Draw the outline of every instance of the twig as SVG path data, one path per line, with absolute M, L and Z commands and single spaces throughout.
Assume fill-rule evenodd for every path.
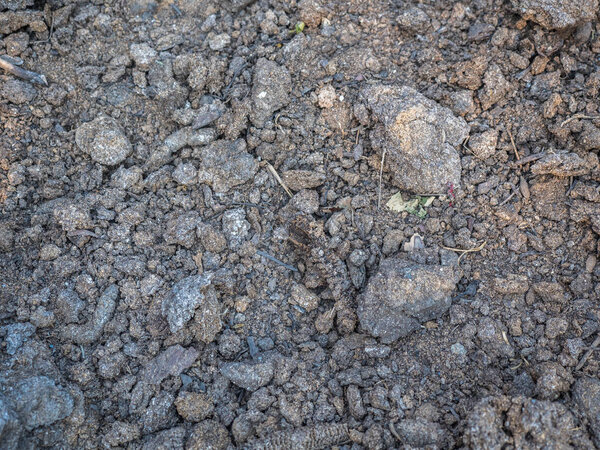
M 34 72 L 23 69 L 17 66 L 4 57 L 0 55 L 0 67 L 17 77 L 28 81 L 35 84 L 40 84 L 48 87 L 48 83 L 44 75 Z
M 484 248 L 488 241 L 484 241 L 482 244 L 477 247 L 469 249 L 463 249 L 448 247 L 442 246 L 444 249 L 457 252 L 460 252 L 461 254 L 459 257 L 457 262 L 461 261 L 460 260 L 465 254 L 469 253 L 478 252 L 480 251 Z
M 531 155 L 520 159 L 513 163 L 512 164 L 513 167 L 523 165 L 537 160 L 547 155 L 544 153 L 539 153 L 537 154 Z
M 289 196 L 290 198 L 293 196 L 290 190 L 285 184 L 273 166 L 269 163 L 267 163 L 267 168 L 279 183 Z
M 512 146 L 513 149 L 516 157 L 517 162 L 518 161 L 521 159 L 517 149 L 515 143 L 513 136 L 510 130 L 507 127 L 507 131 L 509 135 Z
M 398 433 L 393 422 L 390 422 L 389 424 L 389 428 L 391 433 L 398 441 L 402 442 L 402 439 Z
M 384 149 L 382 154 L 382 158 L 380 168 L 379 177 L 378 198 L 378 203 L 377 208 L 379 211 L 381 202 L 382 180 L 382 176 L 385 159 L 386 153 L 386 149 Z
M 600 116 L 589 116 L 579 113 L 578 113 L 562 122 L 560 126 L 563 127 L 567 124 L 574 120 L 581 119 L 592 119 L 590 120 L 600 119 Z
M 516 191 L 513 191 L 506 199 L 499 204 L 499 206 L 502 206 L 507 203 L 516 195 Z
M 575 371 L 578 371 L 583 367 L 587 360 L 591 355 L 594 351 L 596 347 L 600 346 L 600 333 L 593 342 L 590 347 L 582 357 L 581 359 L 575 368 Z
M 274 262 L 286 268 L 295 272 L 298 272 L 298 269 L 293 266 L 290 265 L 285 263 L 278 259 L 272 256 L 267 253 L 257 249 L 256 254 L 257 254 L 266 258 L 273 262 Z

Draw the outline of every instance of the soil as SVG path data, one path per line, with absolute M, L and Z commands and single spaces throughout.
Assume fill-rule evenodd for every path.
M 47 86 L 0 73 L 0 448 L 187 448 L 593 448 L 600 445 L 599 321 L 600 147 L 600 31 L 597 0 L 509 1 L 281 0 L 0 0 L 0 54 L 47 78 Z

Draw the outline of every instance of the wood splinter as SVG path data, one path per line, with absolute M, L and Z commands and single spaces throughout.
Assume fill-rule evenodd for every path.
M 45 76 L 41 74 L 31 71 L 26 70 L 17 66 L 8 58 L 4 56 L 0 56 L 0 67 L 15 76 L 35 84 L 41 84 L 39 85 L 49 86 Z

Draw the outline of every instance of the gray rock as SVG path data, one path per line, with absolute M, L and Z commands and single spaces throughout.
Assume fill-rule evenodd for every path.
M 73 409 L 73 399 L 66 389 L 56 385 L 55 381 L 45 376 L 34 376 L 27 378 L 18 380 L 10 385 L 10 387 L 4 393 L 14 409 L 23 422 L 26 429 L 31 430 L 40 426 L 45 426 L 50 425 L 69 416 Z
M 396 19 L 398 24 L 401 29 L 414 32 L 418 32 L 422 33 L 429 25 L 431 20 L 425 11 L 415 6 L 404 9 L 401 13 Z
M 0 396 L 0 448 L 8 450 L 18 450 L 23 427 L 14 411 L 9 406 L 4 398 Z
M 220 423 L 214 420 L 209 419 L 199 423 L 199 424 L 194 427 L 190 436 L 186 443 L 185 450 L 203 450 L 207 449 L 216 450 L 224 450 L 228 448 L 231 443 L 228 430 Z
M 573 400 L 583 415 L 587 417 L 594 437 L 594 442 L 597 447 L 600 447 L 600 380 L 593 378 L 581 377 L 575 384 L 573 388 Z
M 0 0 L 0 11 L 7 9 L 14 11 L 21 9 L 25 9 L 26 7 L 34 5 L 34 0 Z
M 196 228 L 201 222 L 198 212 L 194 211 L 188 211 L 184 212 L 171 214 L 167 223 L 164 237 L 166 244 L 177 244 L 189 249 L 194 245 L 196 238 Z
M 220 193 L 226 192 L 233 187 L 240 185 L 253 178 L 258 169 L 258 165 L 256 161 L 246 150 L 245 140 L 239 139 L 235 141 L 219 140 L 214 142 L 202 150 L 198 156 L 199 160 L 198 178 L 199 182 L 209 184 L 215 192 Z
M 157 56 L 157 52 L 151 47 L 145 43 L 139 44 L 131 44 L 130 49 L 130 57 L 134 60 L 135 64 L 138 69 L 143 71 L 147 71 L 154 62 Z
M 189 163 L 180 163 L 173 172 L 172 176 L 174 180 L 178 183 L 182 185 L 192 185 L 197 183 L 197 171 L 193 164 Z
M 148 406 L 141 415 L 140 419 L 142 426 L 142 430 L 144 434 L 155 432 L 169 427 L 175 425 L 178 419 L 174 404 L 174 395 L 166 391 L 162 391 L 154 397 L 153 397 Z
M 140 438 L 140 425 L 135 423 L 133 424 L 127 422 L 115 421 L 111 426 L 109 431 L 104 436 L 102 440 L 105 445 L 109 447 L 115 447 L 122 446 L 127 443 Z
M 289 103 L 291 88 L 291 78 L 289 73 L 286 68 L 264 58 L 260 58 L 256 63 L 253 81 L 252 100 L 254 107 L 250 115 L 250 119 L 255 126 L 262 127 L 265 121 L 269 120 L 273 113 Z
M 53 211 L 53 215 L 57 223 L 60 224 L 63 230 L 67 232 L 91 228 L 93 224 L 89 208 L 85 204 L 73 202 L 69 202 L 67 203 L 60 203 Z
M 570 372 L 558 363 L 556 362 L 549 361 L 539 364 L 535 369 L 537 379 L 535 392 L 538 397 L 545 400 L 555 400 L 559 398 L 562 393 L 569 391 L 574 379 Z
M 255 391 L 261 387 L 265 386 L 270 382 L 274 375 L 274 366 L 272 360 L 264 362 L 253 362 L 249 361 L 225 363 L 220 369 L 221 374 L 238 386 L 250 391 Z
M 560 403 L 521 397 L 511 398 L 502 396 L 484 398 L 473 408 L 468 416 L 464 436 L 464 443 L 467 448 L 477 448 L 502 449 L 507 444 L 515 448 L 545 448 L 550 441 L 555 448 L 593 448 L 592 444 L 582 434 L 572 413 Z
M 548 30 L 563 30 L 575 27 L 579 25 L 590 21 L 595 20 L 599 5 L 598 0 L 511 0 L 512 8 L 526 20 L 532 20 Z
M 13 103 L 19 105 L 30 102 L 37 96 L 37 89 L 30 84 L 23 81 L 12 78 L 3 83 L 3 84 L 0 88 L 0 96 Z
M 5 351 L 9 355 L 14 355 L 19 348 L 29 339 L 29 337 L 35 333 L 36 327 L 29 323 L 15 323 L 4 326 L 0 328 L 0 335 L 4 336 L 4 340 L 6 347 Z
M 367 412 L 364 407 L 362 397 L 359 389 L 356 385 L 352 384 L 347 387 L 346 393 L 346 400 L 348 405 L 348 409 L 351 416 L 357 420 L 361 420 L 365 416 Z
M 196 309 L 206 298 L 207 291 L 215 289 L 211 287 L 212 273 L 206 273 L 202 275 L 193 276 L 182 279 L 173 286 L 171 295 L 164 299 L 162 306 L 162 312 L 166 317 L 172 333 L 179 331 L 192 317 Z
M 55 307 L 54 312 L 63 323 L 68 324 L 73 323 L 78 321 L 78 316 L 86 304 L 80 299 L 76 292 L 70 289 L 65 289 L 58 294 L 54 304 Z
M 195 129 L 202 128 L 210 124 L 216 120 L 223 115 L 227 108 L 219 101 L 215 101 L 212 103 L 200 106 L 194 113 L 192 128 Z
M 94 161 L 104 165 L 111 166 L 117 165 L 126 159 L 132 153 L 132 146 L 127 137 L 123 132 L 121 128 L 113 118 L 101 116 L 92 121 L 81 125 L 77 130 L 75 136 L 76 143 L 80 150 L 88 154 Z
M 188 368 L 195 362 L 199 355 L 198 351 L 191 347 L 186 349 L 179 345 L 174 345 L 165 350 L 149 362 L 143 370 L 142 377 L 143 382 L 149 384 L 158 384 L 168 376 L 177 376 L 184 370 Z
M 206 145 L 215 140 L 216 136 L 216 131 L 212 128 L 196 130 L 191 127 L 187 127 L 179 130 L 170 135 L 164 142 L 165 147 L 171 152 L 174 152 L 186 146 L 201 146 Z
M 211 37 L 208 39 L 208 43 L 211 50 L 216 51 L 221 51 L 227 47 L 228 47 L 231 41 L 231 37 L 226 33 L 222 33 Z
M 436 423 L 420 418 L 414 419 L 406 419 L 401 421 L 397 424 L 395 426 L 397 432 L 402 439 L 403 443 L 414 447 L 421 448 L 434 445 L 438 446 L 443 443 L 445 435 L 444 430 Z
M 449 183 L 459 188 L 461 180 L 461 167 L 460 156 L 456 149 L 468 135 L 470 128 L 462 118 L 454 116 L 450 110 L 427 98 L 410 87 L 399 86 L 372 85 L 362 91 L 362 97 L 372 112 L 379 125 L 375 127 L 371 135 L 371 143 L 381 155 L 385 150 L 387 165 L 392 174 L 393 183 L 400 188 L 419 193 L 445 192 Z
M 70 340 L 77 344 L 81 344 L 86 345 L 91 343 L 97 341 L 102 333 L 104 326 L 111 318 L 116 306 L 116 302 L 119 292 L 119 288 L 115 285 L 110 285 L 99 298 L 97 306 L 91 319 L 84 325 L 70 325 L 65 328 L 62 333 L 63 338 Z
M 175 427 L 162 431 L 144 438 L 144 444 L 141 450 L 158 450 L 179 449 L 183 449 L 186 432 L 185 427 Z
M 167 57 L 162 57 L 158 62 L 151 65 L 147 74 L 147 79 L 149 86 L 146 90 L 148 95 L 163 103 L 167 108 L 179 108 L 184 105 L 188 95 L 188 90 L 177 81 L 174 77 L 172 60 Z
M 250 224 L 246 219 L 246 214 L 244 208 L 237 208 L 224 212 L 222 220 L 222 229 L 231 249 L 237 248 L 246 238 L 250 229 Z
M 325 174 L 320 173 L 308 170 L 287 170 L 280 175 L 283 181 L 291 190 L 298 191 L 304 189 L 309 189 L 317 187 L 323 184 L 326 180 Z
M 477 157 L 484 160 L 495 155 L 498 138 L 498 131 L 492 129 L 476 135 L 471 137 L 468 144 L 469 147 L 475 155 Z
M 584 159 L 575 153 L 563 152 L 546 154 L 531 167 L 531 172 L 536 175 L 544 175 L 549 174 L 560 177 L 579 176 L 584 175 L 595 170 L 598 166 L 598 156 L 594 153 L 587 153 Z
M 438 317 L 447 311 L 451 303 L 451 293 L 454 291 L 459 278 L 455 268 L 451 266 L 417 264 L 411 261 L 397 258 L 392 258 L 383 261 L 380 265 L 379 270 L 369 279 L 367 287 L 364 293 L 360 298 L 358 304 L 358 316 L 362 327 L 372 335 L 380 338 L 385 343 L 390 343 L 401 337 L 405 336 L 418 329 L 421 323 Z

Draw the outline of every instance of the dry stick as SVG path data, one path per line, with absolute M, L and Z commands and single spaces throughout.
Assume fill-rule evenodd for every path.
M 280 177 L 279 175 L 273 166 L 269 163 L 267 163 L 267 168 L 283 188 L 289 196 L 290 198 L 293 196 L 291 192 Z
M 393 422 L 391 422 L 390 421 L 389 426 L 390 431 L 395 438 L 399 441 L 402 442 L 402 439 L 398 433 Z
M 34 72 L 23 69 L 19 67 L 12 63 L 4 57 L 0 56 L 0 67 L 17 77 L 28 81 L 32 83 L 48 86 L 47 80 L 44 75 Z
M 521 159 L 517 149 L 515 143 L 513 136 L 510 130 L 508 129 L 507 129 L 511 142 L 513 148 L 517 161 Z
M 569 118 L 562 122 L 560 126 L 563 127 L 570 122 L 574 120 L 581 119 L 592 119 L 590 120 L 600 119 L 600 116 L 589 116 L 582 114 L 575 114 L 575 115 Z
M 516 191 L 513 191 L 506 199 L 499 204 L 499 206 L 502 206 L 507 203 L 516 195 Z
M 485 240 L 482 244 L 477 247 L 469 249 L 463 249 L 448 247 L 442 246 L 444 249 L 457 252 L 460 252 L 461 254 L 459 257 L 457 262 L 460 262 L 460 260 L 465 254 L 469 253 L 478 252 L 482 250 L 488 242 L 486 241 Z
M 591 345 L 591 346 L 582 357 L 580 361 L 575 368 L 575 372 L 581 369 L 584 365 L 587 360 L 591 355 L 594 351 L 596 347 L 600 346 L 600 333 L 596 338 Z
M 298 272 L 298 269 L 293 266 L 290 265 L 285 263 L 278 259 L 265 252 L 258 250 L 255 253 L 266 258 L 286 268 L 295 272 Z
M 526 164 L 537 160 L 547 155 L 544 153 L 540 153 L 542 154 L 536 154 L 525 157 L 520 159 L 512 164 L 513 166 L 517 166 Z
M 380 169 L 379 176 L 378 200 L 377 210 L 381 209 L 380 208 L 381 200 L 382 180 L 382 176 L 385 159 L 386 153 L 386 149 L 383 150 L 383 151 Z

